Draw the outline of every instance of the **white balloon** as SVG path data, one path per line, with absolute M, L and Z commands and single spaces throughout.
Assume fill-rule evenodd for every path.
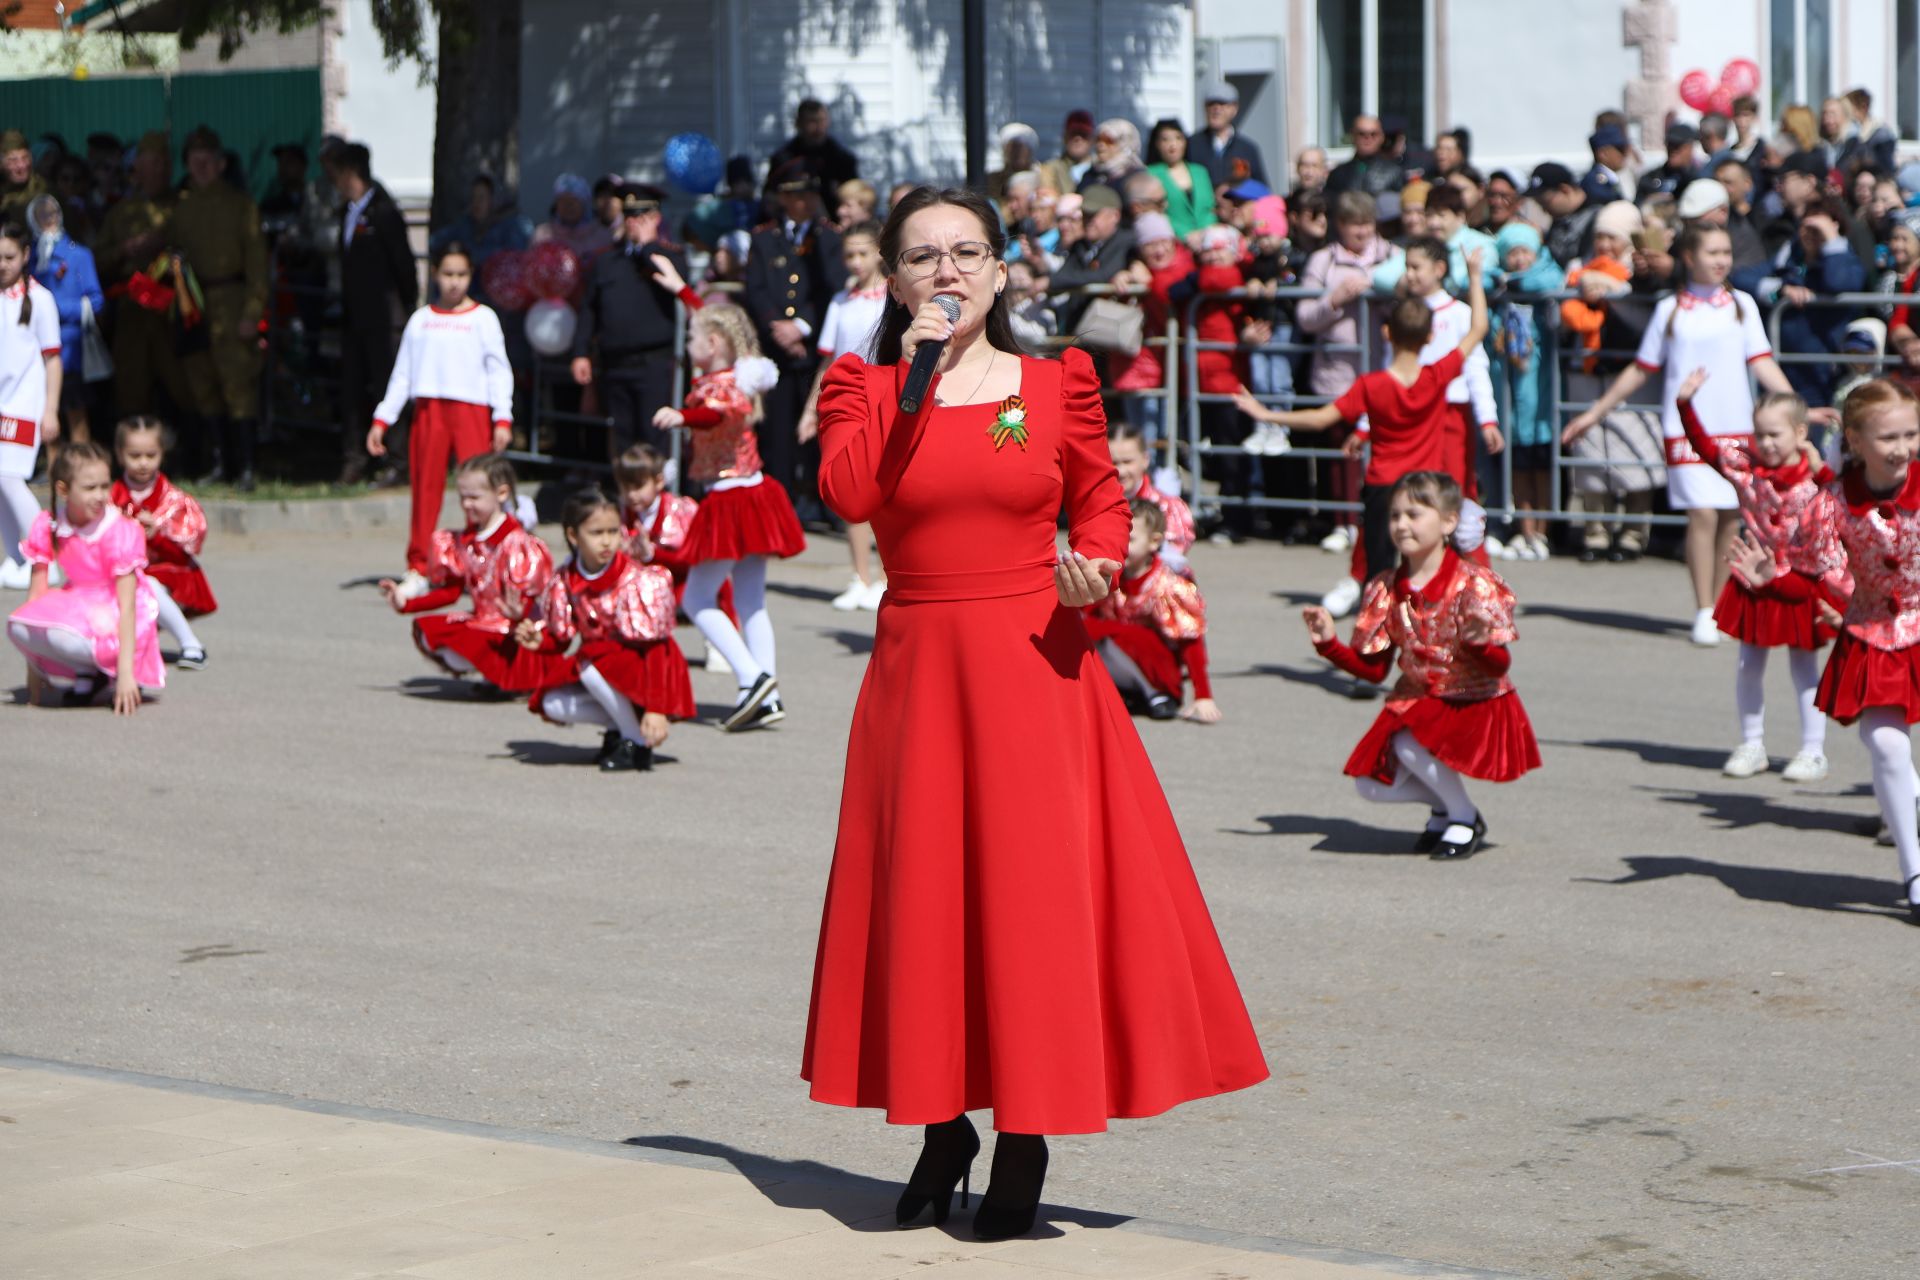
M 527 310 L 525 317 L 525 334 L 531 347 L 541 355 L 551 357 L 564 355 L 571 350 L 578 320 L 575 311 L 567 302 L 557 299 L 546 299 L 536 303 Z

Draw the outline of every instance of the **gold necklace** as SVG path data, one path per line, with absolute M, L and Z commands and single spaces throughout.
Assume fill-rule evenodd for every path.
M 966 403 L 971 403 L 972 397 L 978 393 L 990 371 L 993 363 L 997 356 L 997 349 L 993 349 L 990 353 L 985 369 L 966 399 Z M 937 397 L 937 402 L 943 407 L 954 407 L 954 402 Z

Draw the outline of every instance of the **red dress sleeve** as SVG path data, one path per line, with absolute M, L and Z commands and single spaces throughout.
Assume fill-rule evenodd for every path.
M 457 583 L 440 587 L 410 598 L 403 602 L 401 612 L 405 615 L 432 611 L 446 607 L 458 602 L 464 593 L 463 587 Z
M 1676 401 L 1679 417 L 1689 444 L 1702 460 L 1719 472 L 1725 473 L 1724 460 L 1718 444 L 1708 432 L 1698 416 L 1691 399 Z
M 1380 683 L 1391 670 L 1395 649 L 1390 645 L 1375 655 L 1361 656 L 1349 644 L 1336 638 L 1315 645 L 1317 652 L 1345 672 L 1372 683 Z
M 1203 636 L 1181 646 L 1179 655 L 1191 680 L 1195 699 L 1211 699 L 1212 693 L 1208 669 L 1208 655 L 1205 641 Z
M 823 499 L 844 521 L 867 522 L 891 498 L 929 418 L 941 375 L 935 375 L 917 415 L 901 415 L 894 404 L 870 405 L 868 393 L 869 365 L 851 353 L 838 359 L 824 375 L 817 405 L 821 444 L 819 486 Z
M 724 419 L 724 415 L 718 410 L 706 404 L 688 404 L 681 409 L 684 425 L 693 429 L 706 429 L 719 425 Z
M 1099 392 L 1099 381 L 1091 358 L 1083 351 L 1071 347 L 1062 354 L 1062 466 L 1070 547 L 1087 557 L 1124 561 L 1131 528 L 1130 510 L 1112 462 L 1106 436 L 1106 418 Z

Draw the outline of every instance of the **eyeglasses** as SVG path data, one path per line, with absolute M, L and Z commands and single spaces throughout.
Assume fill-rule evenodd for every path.
M 956 270 L 963 275 L 978 274 L 995 256 L 991 246 L 983 242 L 965 241 L 954 245 L 951 250 L 943 251 L 933 246 L 921 246 L 906 250 L 898 257 L 898 263 L 912 279 L 924 279 L 936 273 L 941 257 L 950 258 Z
M 1101 134 L 1096 139 L 1096 143 L 1110 146 L 1117 145 L 1118 140 L 1112 136 Z

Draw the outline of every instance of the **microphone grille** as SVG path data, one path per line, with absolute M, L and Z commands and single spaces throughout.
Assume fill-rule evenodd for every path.
M 942 310 L 950 323 L 957 323 L 961 310 L 961 303 L 959 299 L 950 294 L 941 294 L 936 296 L 935 300 Z

